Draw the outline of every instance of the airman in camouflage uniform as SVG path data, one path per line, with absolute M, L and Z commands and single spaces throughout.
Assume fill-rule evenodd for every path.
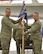
M 41 24 L 38 18 L 39 16 L 40 15 L 36 12 L 34 12 L 33 17 L 35 21 L 31 27 L 32 28 L 28 29 L 29 30 L 24 33 L 26 34 L 30 33 L 31 34 L 30 38 L 32 39 L 33 43 L 33 48 L 34 54 L 42 54 L 41 48 L 42 44 L 42 40 L 41 29 Z
M 13 32 L 13 36 L 14 40 L 16 40 L 17 52 L 17 54 L 20 54 L 20 45 L 22 48 L 22 26 L 21 21 L 16 25 L 21 27 L 21 29 L 14 29 Z M 24 23 L 24 29 L 25 27 L 24 32 L 28 30 L 29 27 L 28 27 L 27 23 Z M 24 39 L 25 41 L 25 36 Z
M 2 50 L 2 54 L 9 54 L 9 50 L 11 38 L 12 30 L 12 28 L 16 29 L 20 29 L 20 27 L 15 25 L 15 24 L 11 23 L 13 22 L 10 18 L 9 17 L 11 12 L 10 8 L 7 8 L 6 10 L 6 14 L 3 18 L 2 20 L 2 24 L 1 35 L 1 42 Z M 14 20 L 14 22 L 14 23 L 16 22 Z M 17 22 L 18 22 L 18 21 L 17 20 Z

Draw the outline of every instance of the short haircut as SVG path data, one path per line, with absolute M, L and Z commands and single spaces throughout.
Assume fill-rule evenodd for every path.
M 33 12 L 38 15 L 40 14 L 37 12 Z
M 6 10 L 9 9 L 7 10 L 12 10 L 10 8 L 6 8 Z

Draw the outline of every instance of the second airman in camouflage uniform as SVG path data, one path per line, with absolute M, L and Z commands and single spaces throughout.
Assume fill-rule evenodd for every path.
M 35 21 L 33 24 L 30 29 L 27 29 L 29 30 L 24 33 L 26 34 L 30 33 L 32 35 L 30 37 L 33 42 L 33 48 L 34 54 L 42 54 L 41 48 L 42 44 L 42 40 L 41 29 L 41 24 L 39 20 L 39 14 L 36 12 L 34 12 L 33 17 Z

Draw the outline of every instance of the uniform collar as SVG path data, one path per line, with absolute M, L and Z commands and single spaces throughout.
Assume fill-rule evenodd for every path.
M 35 19 L 35 22 L 39 20 L 38 18 L 36 21 Z
M 8 18 L 10 17 L 5 15 L 6 18 Z

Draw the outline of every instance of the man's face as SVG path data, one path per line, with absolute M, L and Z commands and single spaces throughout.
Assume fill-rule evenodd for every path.
M 10 16 L 11 12 L 11 10 L 10 9 L 6 9 L 6 16 Z
M 33 16 L 34 20 L 37 20 L 38 18 L 38 14 L 34 13 Z

